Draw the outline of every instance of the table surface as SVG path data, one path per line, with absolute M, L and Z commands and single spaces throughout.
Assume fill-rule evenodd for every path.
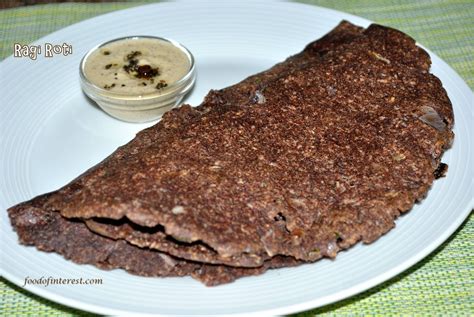
M 354 297 L 320 308 L 298 314 L 298 316 L 327 315 L 365 315 L 369 314 L 382 315 L 473 315 L 474 309 L 474 218 L 470 216 L 451 238 L 425 259 L 405 272 L 378 286 Z M 397 1 L 393 0 L 373 1 L 342 1 L 315 0 L 306 2 L 354 14 L 369 19 L 378 23 L 399 29 L 415 38 L 420 43 L 434 52 L 456 70 L 472 89 L 474 85 L 474 1 Z M 0 10 L 0 58 L 3 59 L 12 54 L 14 42 L 28 43 L 73 23 L 101 14 L 156 1 L 124 1 L 108 3 L 70 3 L 38 5 Z M 0 315 L 5 316 L 23 315 L 42 316 L 87 316 L 91 314 L 66 307 L 38 297 L 0 278 Z

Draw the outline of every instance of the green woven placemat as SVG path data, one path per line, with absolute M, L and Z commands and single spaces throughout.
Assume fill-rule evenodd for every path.
M 299 316 L 326 315 L 349 316 L 370 315 L 443 315 L 473 316 L 474 308 L 474 221 L 472 214 L 450 239 L 424 260 L 405 272 L 383 284 L 361 294 L 337 303 L 299 314 Z M 401 30 L 415 38 L 420 43 L 434 52 L 456 70 L 472 89 L 474 85 L 474 1 L 397 1 L 393 0 L 371 1 L 341 1 L 317 0 L 306 2 L 351 13 Z M 127 1 L 122 3 L 76 4 L 56 4 L 25 7 L 0 11 L 0 58 L 2 59 L 12 54 L 13 43 L 17 42 L 26 43 L 66 26 L 84 19 L 108 12 L 155 1 Z M 0 316 L 76 316 L 93 315 L 50 302 L 29 293 L 3 279 L 0 279 Z

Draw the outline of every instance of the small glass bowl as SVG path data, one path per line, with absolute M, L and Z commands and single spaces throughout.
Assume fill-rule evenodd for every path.
M 179 43 L 173 40 L 159 37 L 149 36 L 129 36 L 115 39 L 96 46 L 89 51 L 82 59 L 80 65 L 80 74 L 81 86 L 85 94 L 97 103 L 101 109 L 110 115 L 118 119 L 129 122 L 145 122 L 154 120 L 159 118 L 167 111 L 180 104 L 183 97 L 190 91 L 194 84 L 196 78 L 194 57 L 188 49 Z M 116 41 L 143 39 L 144 38 L 168 42 L 181 51 L 188 57 L 190 66 L 188 72 L 181 78 L 156 92 L 141 94 L 132 94 L 120 92 L 116 92 L 105 89 L 96 85 L 87 78 L 84 71 L 88 58 L 92 53 L 106 45 Z

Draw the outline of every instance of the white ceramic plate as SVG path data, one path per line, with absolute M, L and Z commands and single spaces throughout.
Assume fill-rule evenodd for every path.
M 77 265 L 57 255 L 40 252 L 32 247 L 19 246 L 4 209 L 36 195 L 59 188 L 88 168 L 97 163 L 147 125 L 128 124 L 111 118 L 92 105 L 81 92 L 79 85 L 78 66 L 81 58 L 89 48 L 110 39 L 130 35 L 156 35 L 175 39 L 187 46 L 196 56 L 198 76 L 196 87 L 186 101 L 197 106 L 209 89 L 223 87 L 264 69 L 299 51 L 309 42 L 323 35 L 343 19 L 366 27 L 370 21 L 336 11 L 301 4 L 256 2 L 205 2 L 165 3 L 134 8 L 97 17 L 63 29 L 37 41 L 41 46 L 45 43 L 61 44 L 65 42 L 73 46 L 73 55 L 48 59 L 40 55 L 36 61 L 10 58 L 1 63 L 1 181 L 1 227 L 2 274 L 16 285 L 23 285 L 25 277 L 102 278 L 103 284 L 98 286 L 70 285 L 42 286 L 26 285 L 27 290 L 54 301 L 85 310 L 105 314 L 251 314 L 281 314 L 305 310 L 333 302 L 363 291 L 396 275 L 422 259 L 449 237 L 467 216 L 472 206 L 472 183 L 474 166 L 472 112 L 473 94 L 460 77 L 445 63 L 432 53 L 433 71 L 442 81 L 453 103 L 456 121 L 454 146 L 442 159 L 450 165 L 448 176 L 435 182 L 427 198 L 410 212 L 397 221 L 397 228 L 370 246 L 359 245 L 339 255 L 335 261 L 325 260 L 295 268 L 272 270 L 261 276 L 240 279 L 232 284 L 208 288 L 189 278 L 144 278 L 131 275 L 121 270 L 103 271 L 90 266 Z

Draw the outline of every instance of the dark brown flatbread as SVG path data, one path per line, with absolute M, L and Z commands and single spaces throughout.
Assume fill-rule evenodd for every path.
M 168 276 L 179 276 L 188 275 L 198 268 L 199 264 L 182 261 L 174 261 L 171 257 L 159 252 L 151 252 L 144 249 L 139 249 L 131 246 L 123 240 L 114 241 L 93 233 L 79 220 L 64 219 L 59 213 L 43 208 L 43 202 L 48 199 L 48 194 L 39 197 L 32 203 L 18 205 L 9 215 L 12 224 L 18 233 L 21 243 L 28 245 L 34 245 L 40 250 L 48 252 L 56 252 L 68 259 L 81 264 L 92 264 L 101 268 L 108 269 L 119 267 L 129 270 L 133 273 L 141 275 Z
M 157 277 L 191 276 L 209 286 L 232 282 L 237 278 L 262 274 L 268 269 L 298 265 L 299 261 L 286 257 L 275 257 L 268 261 L 258 268 L 241 268 L 204 264 L 180 259 L 155 250 L 141 248 L 131 245 L 125 241 L 109 239 L 93 233 L 79 220 L 66 219 L 56 212 L 42 208 L 43 201 L 47 199 L 47 195 L 37 197 L 34 204 L 19 204 L 15 210 L 10 212 L 10 217 L 12 224 L 16 229 L 22 243 L 28 245 L 35 245 L 39 250 L 58 253 L 68 259 L 80 264 L 91 264 L 103 269 L 124 269 L 133 274 L 144 276 Z
M 410 209 L 414 202 L 425 195 L 431 183 L 442 152 L 450 143 L 453 118 L 450 102 L 438 79 L 427 72 L 430 62 L 427 54 L 408 37 L 398 31 L 378 26 L 371 26 L 362 37 L 340 46 L 309 66 L 273 81 L 260 89 L 266 101 L 260 103 L 251 98 L 244 104 L 225 103 L 204 113 L 187 106 L 167 113 L 161 122 L 144 132 L 90 172 L 52 196 L 48 203 L 67 217 L 120 219 L 125 216 L 141 226 L 163 225 L 166 233 L 184 242 L 202 241 L 224 257 L 245 254 L 290 255 L 307 261 L 319 257 L 317 250 L 326 256 L 335 256 L 337 235 L 349 245 L 359 239 L 370 242 L 393 227 L 393 220 L 400 212 Z M 429 113 L 439 117 L 443 125 L 439 130 L 420 119 Z
M 141 227 L 162 227 L 165 234 L 184 243 L 209 248 L 200 261 L 211 261 L 208 255 L 214 251 L 216 261 L 231 259 L 226 265 L 264 265 L 244 272 L 258 272 L 276 258 L 314 261 L 324 256 L 334 257 L 340 249 L 348 248 L 359 240 L 370 243 L 392 228 L 396 218 L 424 197 L 432 183 L 443 151 L 450 146 L 453 137 L 452 128 L 454 121 L 451 104 L 439 80 L 429 73 L 430 61 L 428 54 L 416 45 L 413 39 L 398 31 L 377 25 L 372 25 L 362 32 L 356 29 L 351 40 L 342 41 L 316 58 L 293 57 L 277 71 L 247 79 L 243 84 L 210 93 L 198 108 L 183 106 L 166 114 L 158 124 L 137 134 L 136 138 L 96 166 L 34 207 L 39 210 L 52 210 L 68 218 L 128 220 Z M 233 269 L 224 265 L 206 265 L 197 271 L 207 273 L 205 280 L 210 284 L 222 283 Z M 188 248 L 174 242 L 173 247 L 180 252 Z M 259 259 L 254 263 L 241 261 L 247 259 Z M 19 207 L 8 209 L 12 216 Z M 117 235 L 121 244 L 126 236 Z

